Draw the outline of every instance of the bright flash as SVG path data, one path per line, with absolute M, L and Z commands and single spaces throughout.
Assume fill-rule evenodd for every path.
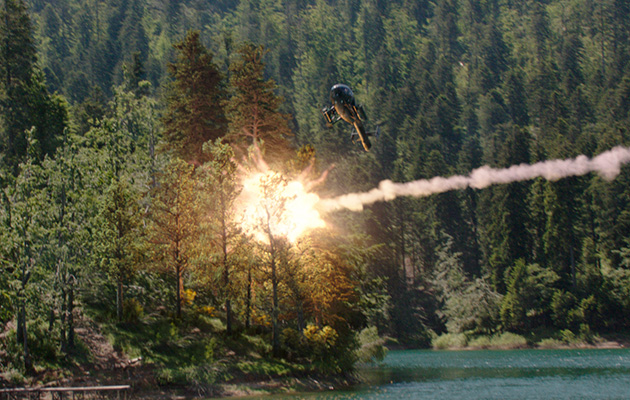
M 251 234 L 259 241 L 269 243 L 270 236 L 277 237 L 285 237 L 292 243 L 309 230 L 326 226 L 315 206 L 319 201 L 319 195 L 307 191 L 303 183 L 297 180 L 289 180 L 281 174 L 267 169 L 267 172 L 258 172 L 250 175 L 243 180 L 243 189 L 237 201 L 237 213 L 242 219 L 241 225 L 245 231 Z

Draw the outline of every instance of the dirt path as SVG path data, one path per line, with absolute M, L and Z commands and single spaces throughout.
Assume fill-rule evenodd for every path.
M 76 336 L 87 348 L 91 356 L 91 362 L 87 367 L 94 370 L 108 370 L 127 367 L 132 363 L 126 355 L 115 350 L 113 346 L 109 341 L 102 333 L 96 323 L 80 315 L 77 319 L 77 326 L 75 329 Z

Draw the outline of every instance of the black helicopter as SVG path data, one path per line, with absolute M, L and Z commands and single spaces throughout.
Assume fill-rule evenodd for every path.
M 365 150 L 368 151 L 371 147 L 371 143 L 368 136 L 371 136 L 371 133 L 366 132 L 363 122 L 367 119 L 362 105 L 356 105 L 354 95 L 350 87 L 344 84 L 335 84 L 331 89 L 330 96 L 331 106 L 322 108 L 322 112 L 326 118 L 330 128 L 335 123 L 342 119 L 347 122 L 353 125 L 354 129 L 351 135 L 353 140 L 358 136 Z M 376 136 L 379 133 L 377 128 Z

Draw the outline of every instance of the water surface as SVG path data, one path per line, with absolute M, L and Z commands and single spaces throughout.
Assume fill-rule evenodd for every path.
M 630 399 L 630 349 L 589 349 L 585 350 L 438 351 L 390 351 L 383 363 L 360 368 L 360 375 L 366 383 L 348 390 L 288 395 L 263 396 L 270 399 L 340 400 L 345 399 L 492 399 Z

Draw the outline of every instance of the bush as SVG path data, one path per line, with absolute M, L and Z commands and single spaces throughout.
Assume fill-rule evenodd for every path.
M 326 373 L 337 373 L 351 369 L 354 363 L 356 355 L 354 351 L 356 344 L 351 337 L 340 337 L 336 330 L 329 326 L 320 327 L 310 324 L 304 330 L 301 334 L 295 330 L 290 328 L 283 330 L 282 340 L 284 346 L 290 357 L 298 357 L 310 359 L 319 370 Z
M 595 341 L 595 336 L 591 330 L 590 326 L 587 324 L 581 324 L 580 327 L 579 334 L 579 338 L 586 343 L 593 344 Z
M 19 371 L 15 369 L 9 369 L 5 375 L 6 378 L 9 383 L 15 386 L 21 386 L 25 384 L 26 379 L 23 374 Z
M 48 329 L 48 324 L 40 320 L 34 320 L 27 323 L 28 345 L 29 351 L 33 365 L 44 365 L 57 366 L 64 360 L 59 347 L 59 337 L 56 331 L 50 332 Z M 11 329 L 3 338 L 0 338 L 0 345 L 3 350 L 6 354 L 0 363 L 0 371 L 9 371 L 14 369 L 24 374 L 23 367 L 23 349 L 21 345 L 17 343 L 17 333 L 15 329 Z
M 385 340 L 378 335 L 378 331 L 376 327 L 370 327 L 362 330 L 358 335 L 359 347 L 355 352 L 358 361 L 363 362 L 382 361 L 387 353 L 387 350 L 384 346 Z
M 515 349 L 528 347 L 527 340 L 522 336 L 510 332 L 507 332 L 490 336 L 479 336 L 475 338 L 470 338 L 462 333 L 455 334 L 451 333 L 444 334 L 438 337 L 433 339 L 433 348 L 442 350 L 447 349 L 475 348 L 484 349 Z
M 485 349 L 491 348 L 492 344 L 492 342 L 491 337 L 487 336 L 480 336 L 476 338 L 469 341 L 468 346 L 472 348 Z
M 569 329 L 565 329 L 560 332 L 561 339 L 564 343 L 569 344 L 574 344 L 577 342 L 577 338 L 575 334 L 570 330 Z
M 289 353 L 298 356 L 302 356 L 305 354 L 302 354 L 304 349 L 302 341 L 301 334 L 296 330 L 292 328 L 285 328 L 282 332 L 281 338 L 284 345 Z
M 527 341 L 524 337 L 510 332 L 505 332 L 501 334 L 493 336 L 492 341 L 492 348 L 511 349 L 525 348 L 528 346 Z
M 572 293 L 561 290 L 559 290 L 554 293 L 551 303 L 552 316 L 555 324 L 557 327 L 563 329 L 570 328 L 575 318 L 575 314 L 571 312 L 575 306 L 577 301 L 575 297 Z
M 539 348 L 546 349 L 555 349 L 561 347 L 566 344 L 562 341 L 557 339 L 551 338 L 545 338 L 540 341 L 537 345 Z
M 308 347 L 312 348 L 312 353 L 319 359 L 323 360 L 329 357 L 337 342 L 338 334 L 335 329 L 334 329 L 329 326 L 325 326 L 320 329 L 320 328 L 314 325 L 308 325 L 303 334 Z
M 461 333 L 454 334 L 452 333 L 447 333 L 436 337 L 438 338 L 433 339 L 432 344 L 433 348 L 441 350 L 450 349 L 466 348 L 468 340 L 465 334 Z
M 123 308 L 123 318 L 125 322 L 130 323 L 134 323 L 139 321 L 144 315 L 144 308 L 137 299 L 134 298 L 124 299 Z

